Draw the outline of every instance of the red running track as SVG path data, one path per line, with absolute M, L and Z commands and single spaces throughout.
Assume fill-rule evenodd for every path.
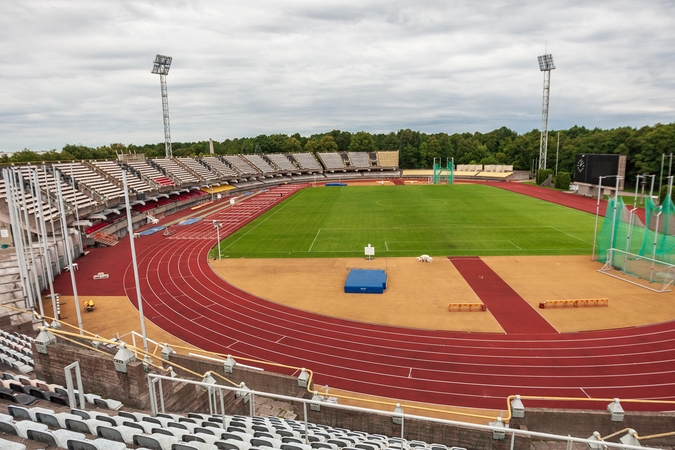
M 671 322 L 635 328 L 564 334 L 537 333 L 507 334 L 468 333 L 413 329 L 367 324 L 300 311 L 255 297 L 227 283 L 211 270 L 206 256 L 216 241 L 212 225 L 207 222 L 187 227 L 168 239 L 159 233 L 136 240 L 142 293 L 147 318 L 177 337 L 207 350 L 244 356 L 313 369 L 317 386 L 327 385 L 354 391 L 408 400 L 462 406 L 504 409 L 507 395 L 552 396 L 675 400 L 675 323 Z M 286 184 L 209 217 L 224 222 L 221 238 L 283 200 L 290 203 L 297 188 Z M 127 240 L 105 251 L 106 259 L 93 252 L 86 257 L 90 262 L 121 259 L 130 261 Z M 135 299 L 132 270 L 128 263 L 122 287 L 130 299 Z M 97 273 L 96 264 L 81 264 L 77 276 Z M 82 295 L 97 295 L 96 283 L 87 282 L 81 290 Z M 631 405 L 631 409 L 673 409 L 656 405 L 651 407 Z M 556 406 L 589 408 L 589 404 L 565 403 Z M 119 283 L 108 295 L 119 295 Z M 607 405 L 601 402 L 594 407 L 604 409 Z
M 534 334 L 557 333 L 556 329 L 552 326 L 479 257 L 449 257 L 452 263 L 472 289 L 485 305 L 506 333 L 511 334 Z

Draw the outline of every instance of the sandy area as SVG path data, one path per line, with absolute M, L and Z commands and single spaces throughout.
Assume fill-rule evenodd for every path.
M 422 263 L 413 258 L 380 258 L 370 261 L 360 258 L 349 259 L 227 259 L 211 262 L 213 269 L 224 278 L 241 289 L 274 302 L 322 314 L 370 323 L 429 329 L 502 333 L 502 329 L 489 312 L 448 312 L 448 303 L 482 303 L 447 258 L 437 258 L 431 263 Z M 636 326 L 675 319 L 674 293 L 655 293 L 600 273 L 601 264 L 590 261 L 589 256 L 525 256 L 521 257 L 484 257 L 484 261 L 560 332 L 570 332 Z M 383 294 L 344 294 L 343 287 L 350 268 L 385 269 L 388 276 L 388 290 Z M 539 303 L 548 300 L 590 299 L 609 298 L 609 307 L 538 309 Z M 260 283 L 260 273 L 265 274 L 265 283 Z
M 429 329 L 467 331 L 503 332 L 500 326 L 489 313 L 473 312 L 448 312 L 448 304 L 452 302 L 482 303 L 447 258 L 437 258 L 431 263 L 422 263 L 413 258 L 376 258 L 370 261 L 363 258 L 322 259 L 226 259 L 210 262 L 217 273 L 239 288 L 266 299 L 302 310 L 369 323 Z M 386 293 L 381 294 L 345 294 L 342 289 L 351 268 L 386 270 L 388 282 Z M 265 283 L 260 283 L 260 274 L 265 274 Z

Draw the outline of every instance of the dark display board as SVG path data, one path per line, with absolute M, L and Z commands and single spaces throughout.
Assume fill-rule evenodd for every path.
M 622 164 L 622 158 L 625 162 L 625 155 L 609 154 L 577 154 L 575 162 L 574 182 L 587 183 L 593 185 L 599 185 L 599 177 L 604 177 L 612 175 L 625 176 L 625 163 Z M 607 180 L 603 179 L 603 186 L 611 186 L 615 185 L 616 179 Z

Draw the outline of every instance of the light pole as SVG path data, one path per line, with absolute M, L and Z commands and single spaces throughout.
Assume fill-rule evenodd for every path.
M 540 140 L 540 151 L 538 169 L 546 169 L 547 152 L 548 142 L 548 117 L 550 88 L 550 71 L 556 69 L 551 54 L 546 54 L 538 57 L 540 71 L 544 72 L 544 81 L 542 107 L 542 126 Z
M 218 258 L 220 261 L 221 257 L 221 247 L 219 230 L 222 225 L 218 220 L 213 220 L 213 225 L 217 232 L 218 250 Z
M 168 96 L 166 77 L 168 75 L 170 67 L 172 61 L 172 57 L 158 54 L 157 53 L 151 73 L 160 75 L 160 80 L 163 111 L 163 117 L 165 140 L 165 148 L 166 158 L 171 158 L 172 154 L 169 117 Z

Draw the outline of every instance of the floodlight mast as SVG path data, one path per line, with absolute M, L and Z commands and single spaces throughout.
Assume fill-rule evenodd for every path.
M 542 122 L 540 142 L 540 151 L 538 169 L 546 169 L 547 152 L 548 144 L 548 114 L 549 106 L 550 84 L 550 71 L 556 69 L 551 54 L 546 54 L 538 57 L 540 71 L 544 72 L 544 81 L 542 107 Z
M 160 75 L 161 92 L 162 98 L 165 145 L 166 158 L 172 158 L 172 153 L 170 131 L 168 96 L 166 77 L 168 74 L 173 57 L 157 54 L 153 66 L 152 73 Z

